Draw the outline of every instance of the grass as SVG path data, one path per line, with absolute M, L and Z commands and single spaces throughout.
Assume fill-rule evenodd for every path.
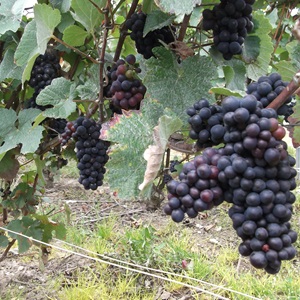
M 300 295 L 300 279 L 298 267 L 291 262 L 284 262 L 279 275 L 267 275 L 263 271 L 252 268 L 247 258 L 241 258 L 241 268 L 237 269 L 239 258 L 236 246 L 229 243 L 220 246 L 206 245 L 206 251 L 197 245 L 202 236 L 196 236 L 194 231 L 169 221 L 165 226 L 158 229 L 151 225 L 146 223 L 138 228 L 126 228 L 122 230 L 115 230 L 119 227 L 120 221 L 117 217 L 111 217 L 98 224 L 93 232 L 74 230 L 73 236 L 69 234 L 69 239 L 75 243 L 93 251 L 109 254 L 117 258 L 174 273 L 168 277 L 183 282 L 205 288 L 205 285 L 195 283 L 191 280 L 176 277 L 176 274 L 187 275 L 191 277 L 213 283 L 263 299 L 297 299 L 297 295 Z M 63 288 L 55 299 L 82 299 L 155 299 L 160 287 L 173 294 L 181 293 L 183 288 L 180 284 L 167 282 L 146 277 L 142 275 L 97 263 L 93 268 L 79 272 L 77 280 L 72 284 Z M 219 289 L 214 289 L 214 292 L 230 299 L 248 299 L 240 295 Z M 192 291 L 194 299 L 214 299 L 209 296 L 202 298 L 200 294 Z M 149 290 L 144 286 L 147 281 L 151 282 L 152 286 Z M 182 260 L 187 261 L 187 268 L 182 267 Z

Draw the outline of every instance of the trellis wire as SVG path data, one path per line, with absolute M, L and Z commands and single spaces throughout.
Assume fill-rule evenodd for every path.
M 51 244 L 43 242 L 32 237 L 24 235 L 24 234 L 17 232 L 11 230 L 0 226 L 0 230 L 15 234 L 29 239 L 30 240 L 49 247 L 75 255 L 102 263 L 103 263 L 123 269 L 152 277 L 181 285 L 190 288 L 195 289 L 196 291 L 205 293 L 218 298 L 219 299 L 230 300 L 230 299 L 209 291 L 203 289 L 198 287 L 175 280 L 169 278 L 139 270 L 128 267 L 111 262 L 106 261 L 99 258 L 92 257 L 88 255 L 83 254 Z M 99 256 L 105 257 L 106 259 L 110 259 L 116 261 L 141 268 L 146 269 L 157 272 L 188 279 L 192 280 L 225 290 L 233 292 L 247 297 L 251 299 L 259 300 L 261 299 L 246 294 L 216 285 L 203 281 L 186 276 L 165 271 L 149 268 L 143 266 L 137 265 L 108 257 L 99 254 L 72 244 L 59 240 L 59 241 L 75 248 L 77 248 L 89 253 Z

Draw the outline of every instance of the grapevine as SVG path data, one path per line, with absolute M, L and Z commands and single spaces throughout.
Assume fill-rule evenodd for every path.
M 171 6 L 168 1 L 103 1 L 86 1 L 48 1 L 38 0 L 30 14 L 23 14 L 23 6 L 16 0 L 3 0 L 0 22 L 0 176 L 1 180 L 0 199 L 1 224 L 49 242 L 54 235 L 65 238 L 65 227 L 61 224 L 54 224 L 45 213 L 37 214 L 45 188 L 43 172 L 54 161 L 62 168 L 70 159 L 76 160 L 79 184 L 91 193 L 106 183 L 114 195 L 126 199 L 143 198 L 158 208 L 166 195 L 167 201 L 163 211 L 174 221 L 180 223 L 187 217 L 195 218 L 201 213 L 228 202 L 230 207 L 228 214 L 240 243 L 237 249 L 241 255 L 249 257 L 250 264 L 271 274 L 279 273 L 282 261 L 295 259 L 297 234 L 292 227 L 292 217 L 295 213 L 296 161 L 288 151 L 284 126 L 289 127 L 293 145 L 299 146 L 299 106 L 296 101 L 299 94 L 299 26 L 297 2 L 271 2 L 248 0 L 221 0 L 213 3 L 183 0 L 180 4 Z M 32 244 L 10 233 L 0 232 L 0 246 L 6 249 L 0 261 L 5 258 L 11 247 L 16 243 L 20 253 L 28 250 Z M 35 167 L 28 171 L 19 162 L 20 158 Z M 186 154 L 185 158 L 174 158 L 172 149 Z

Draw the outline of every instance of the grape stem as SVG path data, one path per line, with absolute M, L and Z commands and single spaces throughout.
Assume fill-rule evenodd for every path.
M 104 9 L 102 10 L 104 14 L 104 29 L 102 41 L 102 47 L 97 47 L 97 51 L 98 53 L 100 66 L 99 67 L 99 81 L 100 89 L 97 102 L 96 102 L 88 112 L 86 116 L 89 117 L 93 115 L 97 110 L 99 107 L 99 116 L 101 124 L 104 122 L 104 97 L 103 93 L 104 83 L 104 72 L 105 54 L 106 48 L 109 29 L 113 28 L 112 27 L 112 24 L 109 15 L 111 11 L 111 2 L 112 1 L 108 0 Z
M 286 102 L 286 99 L 293 95 L 300 86 L 300 69 L 294 76 L 290 83 L 285 88 L 267 107 L 268 108 L 272 108 L 276 110 Z
M 119 58 L 121 53 L 124 41 L 125 41 L 127 30 L 125 26 L 125 24 L 126 20 L 130 19 L 131 16 L 135 11 L 138 4 L 139 0 L 133 0 L 125 21 L 123 24 L 120 29 L 120 35 L 116 49 L 114 57 L 114 61 L 116 62 Z

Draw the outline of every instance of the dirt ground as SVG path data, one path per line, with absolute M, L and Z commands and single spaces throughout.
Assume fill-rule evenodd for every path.
M 67 253 L 59 253 L 54 256 L 50 254 L 46 263 L 43 266 L 36 247 L 32 247 L 27 254 L 18 255 L 16 248 L 12 248 L 7 257 L 4 261 L 0 263 L 0 300 L 24 299 L 37 300 L 48 299 L 51 297 L 55 298 L 57 290 L 55 278 L 59 276 L 63 276 L 62 285 L 68 284 L 69 279 L 73 281 L 76 271 L 94 267 L 95 263 L 89 259 L 80 257 Z M 108 187 L 102 187 L 95 191 L 86 191 L 79 185 L 75 179 L 64 179 L 47 189 L 46 196 L 58 205 L 57 211 L 67 203 L 70 208 L 72 217 L 75 226 L 77 220 L 93 228 L 94 225 L 113 212 L 121 217 L 120 225 L 125 226 L 139 222 L 147 223 L 151 220 L 154 227 L 162 226 L 170 220 L 163 214 L 161 209 L 155 210 L 149 210 L 144 203 L 138 201 L 128 202 L 121 201 L 110 191 Z M 208 249 L 210 252 L 213 244 L 215 250 L 218 245 L 225 243 L 238 243 L 233 230 L 227 230 L 221 227 L 219 215 L 222 208 L 219 207 L 209 212 L 209 218 L 204 214 L 195 219 L 183 223 L 211 245 L 202 245 L 203 249 Z M 189 290 L 183 290 L 179 295 L 171 294 L 161 289 L 157 298 L 168 300 L 178 299 L 185 300 L 191 299 Z M 13 286 L 15 291 L 19 291 L 23 296 L 19 297 L 9 298 L 6 293 L 7 288 L 12 288 Z M 100 215 L 99 212 L 99 200 L 101 203 Z M 55 241 L 52 244 L 59 245 L 59 242 Z M 244 267 L 242 263 L 241 268 Z

